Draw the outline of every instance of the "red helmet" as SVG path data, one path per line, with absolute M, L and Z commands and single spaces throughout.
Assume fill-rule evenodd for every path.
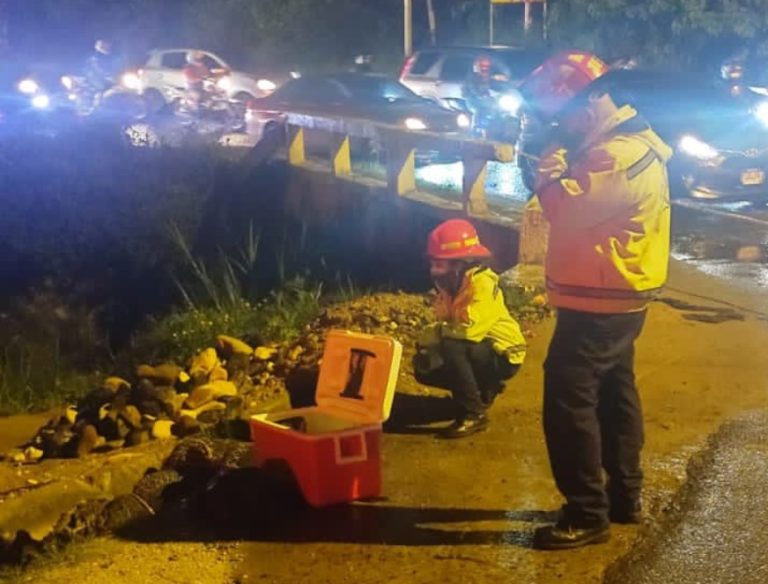
M 608 72 L 608 66 L 598 57 L 592 53 L 580 51 L 564 51 L 550 58 L 532 72 L 521 84 L 519 89 L 532 108 L 549 118 L 553 117 L 563 109 L 566 104 L 596 80 Z
M 470 222 L 460 219 L 454 219 L 443 222 L 430 233 L 427 248 L 427 255 L 434 259 L 460 259 L 483 258 L 491 257 L 491 252 L 481 244 L 476 230 Z

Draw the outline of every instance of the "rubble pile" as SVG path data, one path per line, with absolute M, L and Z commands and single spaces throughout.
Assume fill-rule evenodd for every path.
M 266 402 L 286 397 L 287 391 L 294 405 L 308 405 L 314 398 L 314 374 L 322 357 L 325 336 L 330 329 L 344 329 L 392 336 L 403 344 L 404 351 L 398 391 L 425 392 L 413 379 L 411 364 L 416 339 L 433 320 L 431 295 L 400 293 L 371 294 L 326 307 L 316 320 L 307 326 L 298 339 L 290 343 L 253 348 L 243 341 L 222 335 L 217 338 L 216 347 L 207 348 L 192 358 L 185 368 L 172 363 L 138 366 L 131 381 L 118 377 L 110 377 L 75 406 L 69 406 L 42 428 L 26 447 L 8 456 L 14 463 L 34 462 L 42 458 L 79 457 L 93 452 L 141 444 L 150 440 L 189 436 L 223 421 L 247 419 L 251 414 L 262 411 Z M 547 310 L 544 298 L 532 289 L 521 293 L 530 312 L 519 316 L 534 320 Z M 295 397 L 305 392 L 309 397 Z
M 272 369 L 276 349 L 267 347 L 253 348 L 240 340 L 225 336 L 218 336 L 215 348 L 207 348 L 192 358 L 185 369 L 169 362 L 155 366 L 138 365 L 133 382 L 119 377 L 108 377 L 99 387 L 88 394 L 75 405 L 68 406 L 45 425 L 25 448 L 9 456 L 16 463 L 33 462 L 42 458 L 65 458 L 80 457 L 95 451 L 102 451 L 141 444 L 150 440 L 189 436 L 198 433 L 204 428 L 222 421 L 240 418 L 256 399 L 254 395 L 261 371 Z M 259 398 L 276 391 L 276 387 L 260 387 Z

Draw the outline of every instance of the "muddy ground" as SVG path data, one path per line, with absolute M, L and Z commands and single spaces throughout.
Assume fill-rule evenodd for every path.
M 238 582 L 389 583 L 434 582 L 491 583 L 513 581 L 547 584 L 601 582 L 605 569 L 632 548 L 647 527 L 616 526 L 610 543 L 568 552 L 541 552 L 530 549 L 534 527 L 550 519 L 561 501 L 550 476 L 541 427 L 542 362 L 554 322 L 550 319 L 535 327 L 527 363 L 491 410 L 492 426 L 487 432 L 462 441 L 439 441 L 432 436 L 447 408 L 439 393 L 398 395 L 383 446 L 384 487 L 382 500 L 314 511 L 238 492 L 238 517 L 230 519 L 224 529 L 178 523 L 72 546 L 64 554 L 19 572 L 5 574 L 7 582 L 202 582 L 214 584 Z M 644 462 L 647 478 L 644 502 L 653 522 L 660 520 L 686 477 L 686 465 L 722 423 L 740 413 L 768 407 L 764 348 L 768 342 L 765 301 L 675 264 L 666 297 L 653 305 L 637 351 L 638 381 L 644 401 L 647 435 Z

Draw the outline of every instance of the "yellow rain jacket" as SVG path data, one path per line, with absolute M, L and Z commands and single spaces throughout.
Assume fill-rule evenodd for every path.
M 546 263 L 548 297 L 551 304 L 557 307 L 595 313 L 621 313 L 643 310 L 666 282 L 669 257 L 670 219 L 669 189 L 665 163 L 673 152 L 638 116 L 632 107 L 624 106 L 598 126 L 586 139 L 578 151 L 570 152 L 558 147 L 542 158 L 536 177 L 536 188 L 546 219 L 551 223 Z
M 494 350 L 501 355 L 505 355 L 511 364 L 523 364 L 526 352 L 526 342 L 518 323 L 510 314 L 504 302 L 503 294 L 498 283 L 499 277 L 487 267 L 478 267 L 467 270 L 457 295 L 452 296 L 439 288 L 435 304 L 435 313 L 439 323 L 439 332 L 444 337 L 480 342 L 487 338 L 492 340 Z

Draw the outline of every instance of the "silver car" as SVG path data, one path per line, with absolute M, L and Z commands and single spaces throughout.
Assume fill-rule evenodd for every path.
M 124 82 L 133 85 L 132 89 L 140 92 L 152 106 L 156 109 L 172 101 L 175 96 L 184 91 L 186 84 L 184 69 L 186 65 L 187 54 L 194 51 L 202 54 L 204 63 L 209 70 L 214 71 L 225 72 L 218 81 L 219 87 L 233 100 L 245 103 L 254 98 L 263 97 L 270 94 L 286 81 L 291 78 L 292 74 L 286 73 L 258 76 L 235 70 L 223 59 L 214 53 L 195 49 L 164 49 L 150 51 L 146 61 L 132 76 L 124 76 Z
M 418 95 L 440 102 L 463 98 L 463 87 L 471 77 L 475 61 L 482 56 L 490 57 L 492 63 L 491 74 L 496 81 L 507 82 L 513 85 L 521 80 L 537 66 L 546 59 L 547 54 L 545 50 L 515 47 L 488 46 L 490 47 L 432 47 L 417 51 L 405 61 L 400 76 L 400 81 Z

